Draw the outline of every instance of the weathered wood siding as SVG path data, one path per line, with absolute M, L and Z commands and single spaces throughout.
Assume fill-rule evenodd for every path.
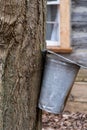
M 87 0 L 72 0 L 71 3 L 71 45 L 73 49 L 73 52 L 69 55 L 70 54 L 64 55 L 71 59 L 82 65 L 87 67 Z M 74 111 L 75 112 L 83 112 L 87 113 L 87 69 L 80 69 L 80 70 L 76 79 L 76 81 L 73 87 L 68 100 L 65 110 L 68 110 L 72 112 Z
M 73 87 L 70 95 L 68 99 L 68 101 L 65 108 L 65 111 L 76 112 L 80 112 L 87 113 L 87 82 L 76 82 Z
M 87 69 L 80 69 L 80 70 L 76 79 L 76 82 L 87 82 Z
M 72 15 L 71 19 L 72 23 L 72 46 L 76 49 L 78 49 L 78 45 L 80 49 L 85 48 L 87 49 L 87 0 L 72 0 L 72 14 L 70 15 Z
M 67 55 L 69 54 L 64 55 L 67 56 L 71 59 L 82 65 L 86 66 L 87 68 L 87 0 L 71 0 L 71 45 L 73 50 L 71 54 Z

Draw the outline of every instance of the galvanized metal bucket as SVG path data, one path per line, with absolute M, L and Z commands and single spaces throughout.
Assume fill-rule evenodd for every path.
M 74 62 L 73 62 L 70 60 L 66 58 L 51 51 L 48 51 L 47 56 L 46 54 L 46 59 L 44 71 L 42 83 L 40 96 L 39 100 L 39 104 L 38 105 L 40 109 L 47 111 L 51 113 L 60 114 L 63 110 L 66 103 L 66 101 L 67 99 L 74 82 L 77 74 L 80 68 L 80 66 Z M 51 54 L 48 54 L 49 53 Z

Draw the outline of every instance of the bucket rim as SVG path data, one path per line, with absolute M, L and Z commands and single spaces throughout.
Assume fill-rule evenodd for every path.
M 80 67 L 87 69 L 87 67 L 84 66 L 78 63 L 76 63 L 76 62 L 69 59 L 63 56 L 61 56 L 61 55 L 49 50 L 45 50 L 46 52 L 52 54 L 61 58 L 69 63 L 74 64 Z

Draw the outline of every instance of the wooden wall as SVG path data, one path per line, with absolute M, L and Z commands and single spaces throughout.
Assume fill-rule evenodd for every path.
M 65 111 L 76 112 L 80 112 L 87 113 L 87 70 L 83 69 L 82 68 L 78 74 L 77 79 L 76 77 L 76 82 L 74 84 L 71 92 L 68 99 L 65 109 Z
M 71 0 L 71 45 L 73 50 L 71 54 L 67 55 L 69 54 L 64 55 L 71 59 L 84 66 L 87 67 L 87 0 Z
M 72 3 L 71 6 L 71 45 L 73 49 L 73 51 L 71 54 L 63 55 L 77 62 L 78 63 L 79 63 L 84 66 L 87 67 L 87 0 L 72 0 L 71 3 Z M 68 110 L 72 112 L 80 112 L 87 113 L 87 69 L 85 69 L 81 68 L 79 73 L 78 74 L 75 84 L 74 84 L 70 95 L 66 106 L 65 110 Z
M 80 49 L 85 48 L 87 49 L 87 0 L 72 0 L 72 11 L 71 9 L 72 13 L 71 15 L 72 27 L 72 46 L 76 49 L 78 49 L 78 45 Z

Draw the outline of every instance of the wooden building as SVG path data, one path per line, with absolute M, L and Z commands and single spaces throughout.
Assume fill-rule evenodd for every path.
M 51 12 L 50 13 L 54 13 L 56 11 L 53 9 L 58 8 L 58 14 L 54 20 L 53 22 L 51 18 L 49 13 L 47 19 L 47 31 L 49 30 L 49 28 L 48 26 L 52 26 L 52 24 L 58 24 L 58 28 L 56 25 L 56 29 L 59 28 L 58 33 L 55 29 L 55 33 L 54 34 L 58 34 L 59 32 L 59 36 L 56 38 L 54 39 L 58 40 L 58 45 L 56 45 L 56 42 L 53 42 L 54 40 L 52 42 L 52 34 L 47 37 L 47 48 L 59 53 L 63 53 L 61 54 L 76 62 L 77 63 L 81 64 L 82 66 L 87 67 L 87 0 L 48 0 L 47 3 L 47 8 L 48 6 L 47 13 L 51 10 Z M 87 69 L 85 69 L 81 68 L 74 85 L 70 95 L 69 100 L 67 103 L 65 110 L 76 111 L 82 112 L 86 112 L 87 114 Z M 56 15 L 52 14 L 52 18 Z M 53 29 L 53 31 L 51 30 L 53 34 L 54 29 L 54 26 Z M 59 17 L 57 22 L 56 18 Z M 49 42 L 49 38 L 50 40 L 51 42 Z
M 72 40 L 71 44 L 73 49 L 73 51 L 70 58 L 72 58 L 72 60 L 74 60 L 79 63 L 87 67 L 87 1 L 85 0 L 72 0 L 71 11 L 71 19 L 72 31 L 71 35 Z M 85 69 L 81 68 L 79 73 L 77 77 L 76 82 L 74 85 L 70 95 L 69 101 L 67 102 L 66 109 L 67 110 L 78 112 L 83 112 L 87 113 L 87 69 Z

